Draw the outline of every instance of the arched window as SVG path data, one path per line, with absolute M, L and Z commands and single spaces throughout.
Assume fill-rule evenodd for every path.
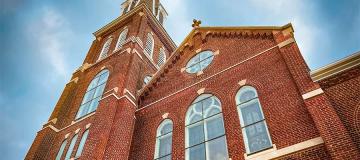
M 144 84 L 147 84 L 151 81 L 152 77 L 153 76 L 145 76 L 144 80 Z
M 66 160 L 70 160 L 71 156 L 72 153 L 75 146 L 76 140 L 77 142 L 78 135 L 77 133 L 74 137 L 73 135 L 72 141 L 71 139 L 70 145 L 66 154 L 65 159 Z
M 128 28 L 125 28 L 120 34 L 117 42 L 115 50 L 117 50 L 121 48 L 124 43 L 125 43 L 128 31 Z
M 171 160 L 172 141 L 172 136 L 173 124 L 171 120 L 169 119 L 165 119 L 160 125 L 157 130 L 156 145 L 154 159 L 157 160 Z
M 65 139 L 62 143 L 58 152 L 57 157 L 56 155 L 56 160 L 60 160 L 64 151 L 65 148 L 67 144 L 67 139 Z
M 131 0 L 130 3 L 128 11 L 129 10 L 130 10 L 134 8 L 136 6 L 137 6 L 140 1 L 141 0 Z
M 146 42 L 145 46 L 146 45 L 144 50 L 146 55 L 150 56 L 151 60 L 152 58 L 154 46 L 154 39 L 152 35 L 150 34 L 152 33 L 148 33 Z
M 83 134 L 78 147 L 75 157 L 76 158 L 80 157 L 81 155 L 86 141 L 89 133 L 89 129 L 87 129 Z
M 159 57 L 158 56 L 158 61 L 157 65 L 160 67 L 164 64 L 166 60 L 166 56 L 165 52 L 163 48 L 160 48 Z
M 110 46 L 113 38 L 111 37 L 107 39 L 107 40 L 104 44 L 98 59 L 98 61 L 106 57 L 109 51 Z
M 106 83 L 109 75 L 109 71 L 107 70 L 102 70 L 102 71 L 95 76 L 95 77 L 90 83 L 87 89 L 86 93 L 83 98 L 81 105 L 77 114 L 76 119 L 77 119 L 92 112 L 96 110 L 97 107 L 102 95 L 105 88 Z
M 187 111 L 185 123 L 186 127 L 185 135 L 186 139 L 185 141 L 186 153 L 186 160 L 228 160 L 228 155 L 224 125 L 221 104 L 218 98 L 210 94 L 203 94 L 196 98 Z
M 242 128 L 243 137 L 246 149 L 247 154 L 258 152 L 265 149 L 271 148 L 272 144 L 263 112 L 260 103 L 256 89 L 250 86 L 244 86 L 237 92 L 236 97 L 236 102 L 239 115 L 240 119 L 240 123 Z

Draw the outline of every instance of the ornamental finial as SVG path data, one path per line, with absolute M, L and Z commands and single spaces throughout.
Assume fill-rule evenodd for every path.
M 193 22 L 192 27 L 196 28 L 200 27 L 201 21 L 199 20 L 193 19 Z

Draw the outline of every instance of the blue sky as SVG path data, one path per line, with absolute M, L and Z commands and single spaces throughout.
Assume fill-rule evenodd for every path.
M 17 0 L 0 0 L 0 45 L 2 49 L 0 56 L 0 157 L 7 159 L 23 159 L 31 144 L 37 132 L 47 120 L 65 85 L 69 80 L 71 75 L 81 64 L 88 50 L 93 39 L 92 33 L 118 16 L 121 12 L 120 5 L 124 0 L 79 0 L 75 1 Z M 169 14 L 165 27 L 175 42 L 179 44 L 190 31 L 193 17 L 202 20 L 202 26 L 240 26 L 263 25 L 283 25 L 291 22 L 295 29 L 295 36 L 306 61 L 312 70 L 342 58 L 360 50 L 360 1 L 354 0 L 339 1 L 331 0 L 279 0 L 275 1 L 261 0 L 162 0 Z

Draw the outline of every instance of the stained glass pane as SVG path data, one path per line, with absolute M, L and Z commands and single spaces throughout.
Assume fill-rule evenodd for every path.
M 246 134 L 248 146 L 250 153 L 256 152 L 264 149 L 272 147 L 272 146 L 269 135 L 268 136 L 267 128 L 265 124 L 265 121 L 263 121 L 249 126 L 244 128 L 243 130 Z
M 171 134 L 164 136 L 159 138 L 159 157 L 162 157 L 166 155 L 171 154 L 172 142 L 172 138 Z
M 204 133 L 203 122 L 200 122 L 193 124 L 187 127 L 188 135 L 189 139 L 188 137 L 188 143 L 187 147 L 188 147 L 204 142 Z
M 206 154 L 207 160 L 228 160 L 228 154 L 227 149 L 225 136 L 222 136 L 222 137 L 215 139 L 206 143 L 206 150 L 207 156 Z
M 242 116 L 243 120 L 244 126 L 257 122 L 264 119 L 263 115 L 260 108 L 259 103 L 257 99 L 253 100 L 240 106 Z
M 218 115 L 220 116 L 215 116 L 205 120 L 206 139 L 206 141 L 210 140 L 217 137 L 221 136 L 225 134 L 224 128 L 223 119 L 222 115 Z
M 190 148 L 186 150 L 187 154 L 187 155 L 186 159 L 189 160 L 203 160 L 207 159 L 205 157 L 205 145 L 203 144 L 199 145 L 198 145 Z

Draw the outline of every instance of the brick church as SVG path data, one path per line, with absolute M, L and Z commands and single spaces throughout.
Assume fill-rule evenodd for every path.
M 217 27 L 202 27 L 200 21 L 194 20 L 193 29 L 178 47 L 162 26 L 168 14 L 159 0 L 126 0 L 122 5 L 123 10 L 120 16 L 94 33 L 95 38 L 82 65 L 74 71 L 71 79 L 67 84 L 49 119 L 38 132 L 35 139 L 24 159 L 75 160 L 100 160 L 104 159 L 135 160 L 263 160 L 271 159 L 292 160 L 313 160 L 317 159 L 352 160 L 360 159 L 360 52 L 333 63 L 314 71 L 310 71 L 301 54 L 294 38 L 292 25 L 277 26 Z

